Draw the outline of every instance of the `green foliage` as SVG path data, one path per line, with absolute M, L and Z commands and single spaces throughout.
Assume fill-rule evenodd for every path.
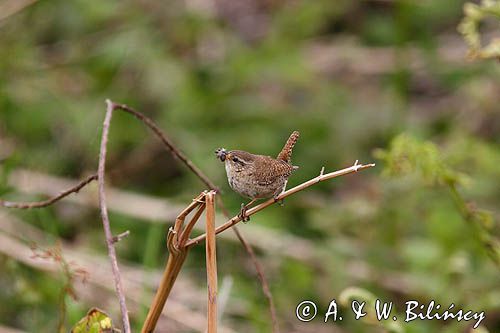
M 118 330 L 114 329 L 111 318 L 104 312 L 96 308 L 89 309 L 89 311 L 85 317 L 84 317 L 72 328 L 71 333 L 107 333 L 118 332 Z
M 402 176 L 410 174 L 417 174 L 427 185 L 456 185 L 464 182 L 464 176 L 447 166 L 439 150 L 434 143 L 428 141 L 422 142 L 407 134 L 401 134 L 393 139 L 388 150 L 379 150 L 375 152 L 375 156 L 385 162 L 384 172 L 386 176 Z
M 490 233 L 495 226 L 493 219 L 492 213 L 486 210 L 477 208 L 472 203 L 468 203 L 459 192 L 457 188 L 459 185 L 464 183 L 465 176 L 454 170 L 450 166 L 446 164 L 438 148 L 434 143 L 426 141 L 420 141 L 408 135 L 403 134 L 394 138 L 388 150 L 378 150 L 375 155 L 379 158 L 384 161 L 385 165 L 384 173 L 388 176 L 402 176 L 414 174 L 421 178 L 423 183 L 430 185 L 438 185 L 445 186 L 450 190 L 450 194 L 457 206 L 457 208 L 465 220 L 470 224 L 474 234 L 483 245 L 485 249 L 495 263 L 500 267 L 500 240 L 495 237 Z
M 463 35 L 465 40 L 469 46 L 469 56 L 473 58 L 480 58 L 485 59 L 492 58 L 496 58 L 500 60 L 500 38 L 493 39 L 485 46 L 481 41 L 481 35 L 479 30 L 481 22 L 489 16 L 492 16 L 498 20 L 500 20 L 500 1 L 496 0 L 483 0 L 480 5 L 469 2 L 464 4 L 464 17 L 458 28 L 459 32 Z

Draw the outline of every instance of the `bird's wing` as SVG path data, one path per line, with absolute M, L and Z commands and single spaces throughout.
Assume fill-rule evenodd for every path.
M 281 160 L 276 160 L 266 156 L 265 158 L 258 160 L 259 165 L 255 165 L 257 170 L 261 170 L 261 174 L 257 178 L 257 183 L 260 185 L 268 185 L 274 183 L 278 178 L 283 177 L 288 178 L 294 169 L 293 166 Z

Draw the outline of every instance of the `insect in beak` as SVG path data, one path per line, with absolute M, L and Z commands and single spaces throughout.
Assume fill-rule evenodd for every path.
M 223 162 L 224 162 L 229 154 L 227 152 L 224 148 L 218 148 L 215 152 L 216 155 L 218 159 L 219 159 Z

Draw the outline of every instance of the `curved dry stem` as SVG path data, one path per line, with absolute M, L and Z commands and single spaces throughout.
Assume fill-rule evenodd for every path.
M 141 113 L 136 111 L 128 106 L 124 104 L 119 104 L 113 103 L 114 109 L 118 109 L 131 114 L 140 120 L 154 132 L 164 145 L 173 155 L 184 163 L 203 183 L 207 185 L 210 189 L 218 191 L 218 189 L 212 181 L 196 166 L 178 149 L 177 149 L 173 143 L 153 121 L 148 117 Z
M 205 209 L 206 205 L 204 204 L 200 204 L 202 205 L 199 205 L 197 210 L 182 232 L 180 236 L 178 238 L 178 246 L 180 247 L 184 247 L 184 245 L 187 241 L 196 223 Z
M 155 295 L 145 321 L 141 330 L 141 333 L 152 333 L 154 330 L 170 293 L 180 271 L 188 253 L 188 249 L 186 248 L 178 249 L 174 244 L 174 233 L 171 227 L 167 239 L 167 245 L 170 251 L 164 271 L 157 291 Z
M 91 182 L 98 179 L 98 174 L 93 174 L 82 181 L 73 187 L 69 189 L 63 191 L 56 196 L 49 199 L 43 201 L 31 202 L 18 202 L 6 201 L 0 200 L 0 206 L 8 208 L 26 209 L 37 208 L 43 208 L 53 204 L 58 201 L 62 199 L 72 193 L 76 193 Z
M 128 311 L 126 305 L 125 296 L 122 285 L 121 278 L 116 256 L 114 245 L 114 238 L 111 231 L 107 208 L 105 190 L 105 183 L 104 179 L 105 173 L 105 165 L 109 128 L 113 111 L 113 103 L 106 99 L 107 109 L 105 119 L 103 125 L 101 144 L 100 148 L 98 170 L 99 196 L 99 203 L 108 252 L 111 264 L 115 286 L 119 301 L 123 327 L 125 333 L 131 333 Z

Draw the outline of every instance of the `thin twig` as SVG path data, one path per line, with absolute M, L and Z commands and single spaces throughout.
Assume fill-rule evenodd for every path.
M 106 100 L 107 108 L 105 119 L 103 125 L 101 144 L 100 148 L 98 170 L 99 196 L 99 202 L 105 235 L 109 258 L 111 263 L 115 286 L 119 301 L 122 319 L 123 329 L 125 333 L 131 333 L 128 311 L 126 305 L 125 296 L 122 285 L 120 273 L 117 261 L 113 238 L 111 231 L 107 208 L 105 192 L 105 182 L 104 178 L 105 174 L 105 165 L 107 145 L 109 129 L 113 110 L 113 104 L 110 100 Z
M 174 228 L 173 230 L 176 234 L 180 232 L 181 232 L 185 219 L 190 213 L 192 211 L 196 208 L 201 205 L 204 205 L 204 201 L 201 199 L 205 196 L 205 192 L 202 192 L 199 196 L 194 199 L 193 199 L 192 203 L 185 208 L 177 217 L 174 224 Z
M 130 231 L 128 230 L 115 236 L 113 236 L 113 243 L 116 243 L 120 241 L 124 238 L 129 236 L 130 235 Z
M 275 198 L 272 198 L 246 211 L 246 215 L 250 216 L 279 201 L 293 194 L 320 182 L 369 168 L 374 167 L 376 164 L 368 164 L 364 165 L 355 163 L 353 166 L 329 173 L 320 175 L 310 180 L 296 186 L 282 193 Z M 215 229 L 217 234 L 220 233 L 241 221 L 241 217 L 235 216 Z M 205 233 L 193 239 L 191 239 L 186 243 L 186 247 L 193 246 L 206 238 Z
M 178 239 L 178 247 L 184 247 L 185 243 L 189 239 L 189 235 L 190 235 L 196 223 L 200 217 L 204 210 L 206 206 L 207 205 L 203 204 L 198 207 L 198 209 L 194 215 L 188 223 L 182 232 Z
M 137 193 L 107 186 L 106 190 L 107 194 L 107 205 L 109 210 L 119 212 L 120 214 L 129 215 L 140 220 L 146 220 L 152 223 L 164 223 L 175 219 L 179 211 L 185 207 L 166 199 Z M 23 169 L 19 169 L 10 173 L 8 180 L 9 185 L 15 187 L 16 191 L 32 195 L 41 195 L 48 198 L 59 194 L 58 188 L 64 189 L 72 187 L 80 181 L 46 174 Z M 98 196 L 98 188 L 96 183 L 95 187 L 87 190 L 81 189 L 78 195 L 69 195 L 63 200 L 80 205 L 99 209 Z
M 279 333 L 279 326 L 275 307 L 272 295 L 269 286 L 265 277 L 264 270 L 262 266 L 258 260 L 253 260 L 256 259 L 256 255 L 253 250 L 251 246 L 242 236 L 238 228 L 234 225 L 233 229 L 240 241 L 243 245 L 248 253 L 251 253 L 250 257 L 256 269 L 258 278 L 261 283 L 263 291 L 265 296 L 268 300 L 270 307 L 271 316 L 272 320 L 272 328 L 274 333 Z
M 497 249 L 500 244 L 497 244 L 497 239 L 488 232 L 484 232 L 486 228 L 477 211 L 476 210 L 475 205 L 466 202 L 466 201 L 460 194 L 455 183 L 451 182 L 447 184 L 453 199 L 462 217 L 472 228 L 475 236 L 482 245 L 490 258 L 499 269 L 500 267 L 500 254 Z
M 208 333 L 217 333 L 217 273 L 216 250 L 215 218 L 215 203 L 214 199 L 215 195 L 215 191 L 211 191 L 206 194 L 206 232 L 207 236 L 206 247 L 206 257 L 207 279 L 208 298 L 207 305 L 207 329 Z
M 113 103 L 114 109 L 118 109 L 129 113 L 133 115 L 140 120 L 154 132 L 162 142 L 164 145 L 173 155 L 175 157 L 182 161 L 187 167 L 211 189 L 218 191 L 218 189 L 212 181 L 196 166 L 182 153 L 154 122 L 148 117 L 141 113 L 136 111 L 130 107 L 124 104 L 119 104 Z
M 6 201 L 0 200 L 0 206 L 8 208 L 26 209 L 37 208 L 43 208 L 53 204 L 58 201 L 72 193 L 77 193 L 81 189 L 92 181 L 97 180 L 98 176 L 97 174 L 93 174 L 82 181 L 73 187 L 62 192 L 56 196 L 49 199 L 43 201 L 33 202 L 18 202 Z

